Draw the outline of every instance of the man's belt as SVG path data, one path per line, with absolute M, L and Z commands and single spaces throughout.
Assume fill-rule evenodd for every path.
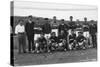
M 17 34 L 23 35 L 26 33 L 19 33 Z

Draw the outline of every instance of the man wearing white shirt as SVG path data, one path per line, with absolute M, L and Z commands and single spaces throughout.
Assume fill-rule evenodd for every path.
M 21 53 L 21 49 L 23 49 L 23 52 L 26 53 L 25 46 L 26 46 L 25 39 L 25 28 L 23 22 L 23 20 L 19 20 L 19 24 L 15 27 L 15 34 L 19 35 L 18 36 L 19 46 L 19 53 Z

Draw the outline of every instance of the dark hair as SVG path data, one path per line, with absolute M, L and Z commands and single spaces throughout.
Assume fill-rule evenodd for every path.
M 83 32 L 81 31 L 77 33 L 83 34 Z
M 44 35 L 44 33 L 42 31 L 40 34 Z
M 51 32 L 51 36 L 53 34 L 55 34 L 55 32 Z
M 61 21 L 64 21 L 64 19 L 61 19 Z
M 87 17 L 84 17 L 84 20 L 87 20 Z
M 21 19 L 17 21 L 20 22 L 23 21 L 21 22 L 25 21 Z
M 73 18 L 73 16 L 70 16 L 70 18 Z
M 53 18 L 56 18 L 56 16 L 53 16 Z
M 48 18 L 44 18 L 44 20 L 50 20 Z
M 32 18 L 32 15 L 29 15 L 28 18 Z

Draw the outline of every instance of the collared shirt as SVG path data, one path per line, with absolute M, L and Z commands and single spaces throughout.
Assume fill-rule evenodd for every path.
M 22 33 L 26 32 L 25 31 L 25 29 L 24 25 L 22 25 L 18 24 L 15 29 L 15 34 Z

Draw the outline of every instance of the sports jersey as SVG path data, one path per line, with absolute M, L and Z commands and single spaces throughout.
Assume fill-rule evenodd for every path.
M 58 42 L 58 39 L 55 35 L 54 37 L 52 36 L 48 39 L 53 43 Z
M 46 41 L 45 37 L 41 38 L 38 38 L 38 42 L 42 42 L 40 43 L 46 42 Z
M 83 42 L 86 38 L 84 36 L 80 35 L 76 38 L 77 42 Z
M 75 39 L 76 41 L 76 34 L 72 34 L 70 35 L 69 36 L 69 43 L 72 43 Z

